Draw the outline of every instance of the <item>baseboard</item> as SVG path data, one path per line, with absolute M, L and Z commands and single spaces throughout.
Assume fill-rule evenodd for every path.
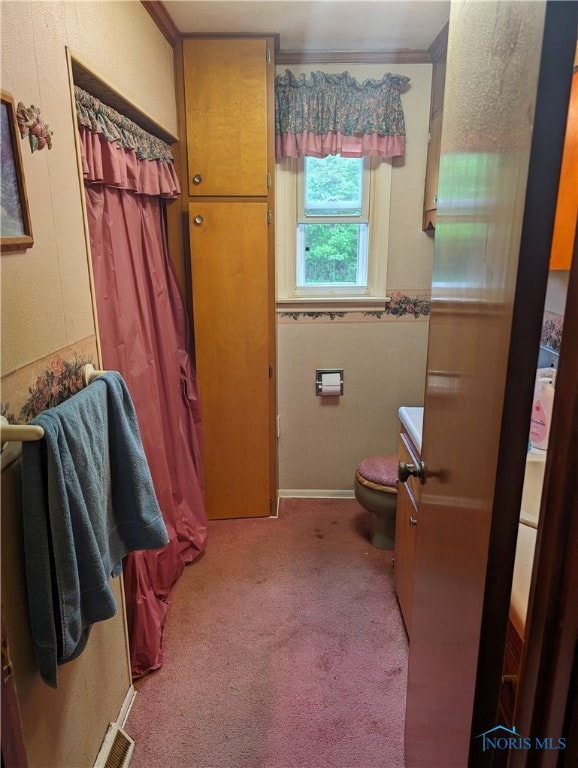
M 136 691 L 131 683 L 115 722 L 110 723 L 92 768 L 105 768 L 110 765 L 116 768 L 128 768 L 135 745 L 134 739 L 123 729 L 128 717 L 136 696 Z
M 136 691 L 133 685 L 131 684 L 128 690 L 122 705 L 120 711 L 116 720 L 116 724 L 124 729 L 125 724 L 127 720 L 136 696 Z
M 279 489 L 278 494 L 279 498 L 355 498 L 353 490 L 345 489 Z

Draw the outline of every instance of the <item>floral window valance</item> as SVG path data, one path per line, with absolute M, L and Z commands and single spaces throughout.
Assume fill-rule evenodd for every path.
M 173 157 L 169 145 L 141 128 L 137 124 L 77 86 L 74 86 L 78 123 L 95 133 L 102 133 L 107 141 L 115 142 L 121 147 L 134 150 L 139 160 L 158 160 L 168 162 L 173 162 Z
M 276 77 L 275 106 L 276 156 L 278 160 L 287 157 L 296 158 L 303 155 L 318 157 L 339 154 L 345 157 L 373 156 L 383 158 L 403 156 L 405 149 L 405 127 L 400 91 L 409 81 L 409 77 L 387 73 L 381 80 L 368 79 L 360 83 L 347 72 L 339 74 L 328 74 L 313 71 L 308 79 L 304 73 L 297 77 L 287 69 L 284 74 Z
M 82 169 L 86 184 L 101 184 L 146 195 L 174 198 L 180 193 L 180 185 L 175 171 L 172 154 L 168 144 L 143 129 L 131 120 L 75 85 L 75 102 L 81 140 Z

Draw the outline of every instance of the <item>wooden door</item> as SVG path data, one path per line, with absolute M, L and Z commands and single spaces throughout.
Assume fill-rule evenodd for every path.
M 233 38 L 199 39 L 194 38 L 183 41 L 184 74 L 189 187 L 189 196 L 268 196 L 268 104 L 267 39 L 237 39 Z
M 533 3 L 455 3 L 451 8 L 443 125 L 422 450 L 427 473 L 419 510 L 408 682 L 405 742 L 407 768 L 462 768 L 483 763 L 493 755 L 481 752 L 480 721 L 474 702 L 491 713 L 483 728 L 497 726 L 497 704 L 476 696 L 476 683 L 500 675 L 502 658 L 484 657 L 500 645 L 503 653 L 533 385 L 548 269 L 549 250 L 564 126 L 559 112 L 537 105 L 538 74 L 544 79 L 539 92 L 552 93 L 552 63 L 565 47 L 545 46 L 548 17 L 567 4 L 550 3 L 545 25 L 545 4 Z M 520 274 L 532 274 L 532 281 L 522 286 Z M 539 66 L 543 40 L 547 64 Z M 506 535 L 504 541 L 493 533 L 501 527 Z M 507 478 L 499 465 L 509 463 Z M 539 216 L 531 205 L 540 200 Z M 509 504 L 497 502 L 499 493 Z
M 268 207 L 266 202 L 208 202 L 199 200 L 190 203 L 190 240 L 196 359 L 202 406 L 205 442 L 204 457 L 207 513 L 210 518 L 266 516 L 270 514 L 270 501 L 275 482 L 271 472 L 271 434 L 270 403 L 274 391 L 273 368 L 270 356 L 270 285 L 267 222 Z

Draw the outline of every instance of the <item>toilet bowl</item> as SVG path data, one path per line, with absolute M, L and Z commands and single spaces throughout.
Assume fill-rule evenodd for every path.
M 390 455 L 377 455 L 362 460 L 356 470 L 354 478 L 354 489 L 355 497 L 360 505 L 365 509 L 373 513 L 373 522 L 370 538 L 372 544 L 376 549 L 389 550 L 394 549 L 397 499 L 398 467 L 398 457 Z

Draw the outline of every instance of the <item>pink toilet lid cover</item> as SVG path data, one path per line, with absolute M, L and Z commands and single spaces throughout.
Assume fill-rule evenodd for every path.
M 357 471 L 360 475 L 370 482 L 390 487 L 397 487 L 398 481 L 398 457 L 390 455 L 378 455 L 366 458 L 360 462 Z

